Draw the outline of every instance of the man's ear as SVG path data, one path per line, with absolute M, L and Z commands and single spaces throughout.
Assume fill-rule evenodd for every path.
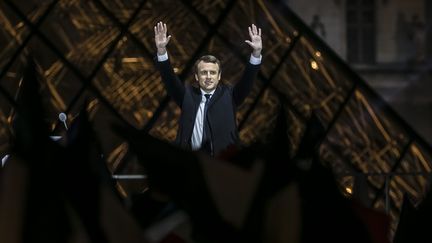
M 195 76 L 196 81 L 200 81 L 198 79 L 198 75 L 197 74 L 193 75 Z
M 220 81 L 221 77 L 221 70 L 218 75 L 218 81 Z

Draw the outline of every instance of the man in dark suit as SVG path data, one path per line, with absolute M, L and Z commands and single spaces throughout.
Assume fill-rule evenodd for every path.
M 213 156 L 217 155 L 230 145 L 239 143 L 239 137 L 236 119 L 236 109 L 244 100 L 250 91 L 259 68 L 261 61 L 261 52 L 262 48 L 261 29 L 253 25 L 249 27 L 249 34 L 251 39 L 244 41 L 253 48 L 249 63 L 246 66 L 244 73 L 240 81 L 233 85 L 219 83 L 221 78 L 221 69 L 220 62 L 216 57 L 209 55 L 203 56 L 196 61 L 195 66 L 195 79 L 198 83 L 198 87 L 190 84 L 183 84 L 175 74 L 169 61 L 166 47 L 171 37 L 167 35 L 167 29 L 166 24 L 160 22 L 154 27 L 155 37 L 155 42 L 157 50 L 157 67 L 159 70 L 164 84 L 168 93 L 181 108 L 181 113 L 176 141 L 179 146 L 185 149 L 198 150 L 202 150 Z

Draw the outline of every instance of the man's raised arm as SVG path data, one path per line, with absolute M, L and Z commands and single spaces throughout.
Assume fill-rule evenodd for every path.
M 166 47 L 168 43 L 171 38 L 171 34 L 167 36 L 167 28 L 166 24 L 162 22 L 158 22 L 154 28 L 155 39 L 155 43 L 157 50 L 157 61 L 156 65 L 161 75 L 162 81 L 164 83 L 168 93 L 181 108 L 183 97 L 185 90 L 183 83 L 182 83 L 174 72 L 171 65 L 168 60 L 168 55 Z
M 261 55 L 262 47 L 261 28 L 257 28 L 253 23 L 248 29 L 250 38 L 250 40 L 244 40 L 253 49 L 251 54 L 249 63 L 246 68 L 242 77 L 237 83 L 234 87 L 233 95 L 234 101 L 236 105 L 240 105 L 251 91 L 253 84 L 253 82 L 258 72 L 259 66 L 261 63 L 262 56 Z

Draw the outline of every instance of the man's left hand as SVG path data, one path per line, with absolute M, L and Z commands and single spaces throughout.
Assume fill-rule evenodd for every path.
M 251 40 L 245 40 L 246 43 L 250 45 L 253 49 L 252 55 L 255 57 L 259 58 L 261 54 L 262 47 L 261 28 L 257 28 L 256 25 L 252 24 L 252 26 L 248 27 L 249 33 Z

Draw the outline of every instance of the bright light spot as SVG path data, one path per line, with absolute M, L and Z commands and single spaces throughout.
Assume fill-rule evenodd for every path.
M 311 63 L 311 65 L 312 69 L 317 70 L 319 69 L 318 65 L 316 61 L 312 60 Z
M 352 189 L 350 188 L 345 188 L 347 193 L 350 194 L 352 194 Z

